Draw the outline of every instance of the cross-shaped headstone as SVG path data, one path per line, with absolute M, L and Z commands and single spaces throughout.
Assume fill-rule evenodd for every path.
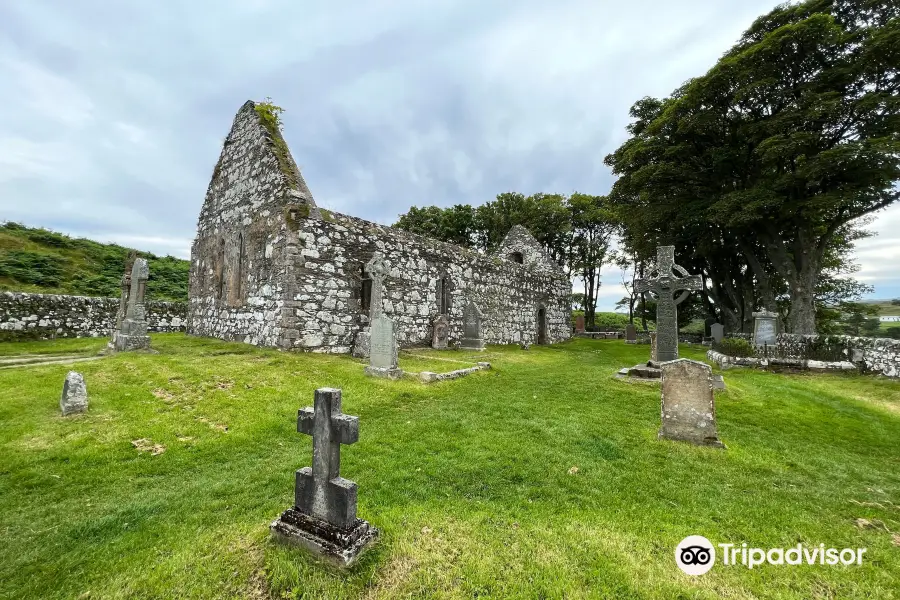
M 370 304 L 370 321 L 383 314 L 383 281 L 388 272 L 383 260 L 383 256 L 381 252 L 375 252 L 371 260 L 366 264 L 365 269 L 372 280 L 372 286 Z
M 130 292 L 126 317 L 132 320 L 138 320 L 143 321 L 145 317 L 144 306 L 144 297 L 146 288 L 146 284 L 149 277 L 149 269 L 147 261 L 142 258 L 138 258 L 134 262 L 130 279 Z
M 684 301 L 692 290 L 702 290 L 702 278 L 697 275 L 689 275 L 686 269 L 674 263 L 674 246 L 660 246 L 657 250 L 657 277 L 636 280 L 634 290 L 639 293 L 653 291 L 657 297 L 657 355 L 660 362 L 678 359 L 678 338 L 677 305 Z M 682 290 L 681 294 L 676 300 L 672 295 Z
M 340 477 L 340 444 L 353 444 L 359 440 L 359 417 L 341 414 L 341 389 L 321 388 L 315 391 L 314 406 L 298 410 L 297 431 L 313 436 L 313 466 L 298 470 L 296 474 L 295 505 L 299 511 L 327 522 L 341 528 L 351 527 L 356 521 L 357 497 L 357 484 Z

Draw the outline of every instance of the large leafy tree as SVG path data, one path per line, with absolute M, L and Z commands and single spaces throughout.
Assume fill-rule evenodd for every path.
M 620 177 L 609 197 L 626 230 L 632 230 L 632 239 L 654 230 L 662 240 L 690 247 L 690 240 L 703 241 L 692 253 L 708 263 L 714 289 L 752 275 L 752 302 L 774 304 L 778 287 L 782 282 L 789 300 L 788 329 L 795 332 L 814 333 L 816 288 L 835 238 L 855 220 L 886 207 L 898 199 L 897 181 L 900 177 L 900 77 L 900 4 L 886 0 L 812 0 L 799 4 L 781 6 L 756 21 L 735 46 L 705 75 L 688 82 L 666 100 L 644 99 L 632 108 L 631 138 L 605 160 Z M 743 264 L 724 267 L 713 263 L 727 251 L 738 255 Z

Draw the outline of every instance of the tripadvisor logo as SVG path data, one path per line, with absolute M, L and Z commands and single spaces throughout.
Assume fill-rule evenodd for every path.
M 781 548 L 774 548 L 767 550 L 749 547 L 745 542 L 739 546 L 731 543 L 719 543 L 718 547 L 722 564 L 726 566 L 741 565 L 751 569 L 764 564 L 793 566 L 802 564 L 813 565 L 834 566 L 839 564 L 848 565 L 861 565 L 863 556 L 868 549 L 862 548 L 847 548 L 839 550 L 835 548 L 826 548 L 824 544 L 808 547 L 801 544 L 787 549 Z M 716 547 L 705 536 L 691 535 L 682 540 L 675 549 L 675 558 L 677 566 L 686 574 L 694 576 L 707 573 L 716 563 Z

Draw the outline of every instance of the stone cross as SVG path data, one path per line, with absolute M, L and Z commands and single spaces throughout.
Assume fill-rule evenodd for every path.
M 702 279 L 696 275 L 689 275 L 686 269 L 674 263 L 674 246 L 660 246 L 657 250 L 657 274 L 656 278 L 638 279 L 635 283 L 634 290 L 638 293 L 652 291 L 657 297 L 657 345 L 658 361 L 663 362 L 678 359 L 678 340 L 677 305 L 684 301 L 692 290 L 702 290 Z M 676 300 L 672 294 L 683 290 L 682 294 Z
M 296 474 L 295 505 L 299 511 L 341 528 L 351 527 L 356 521 L 357 497 L 357 484 L 340 477 L 340 445 L 357 443 L 359 436 L 359 419 L 355 416 L 343 415 L 341 408 L 341 389 L 321 388 L 315 391 L 314 406 L 298 410 L 297 431 L 313 437 L 313 466 L 298 470 Z
M 370 321 L 383 314 L 383 283 L 384 279 L 388 273 L 387 267 L 384 265 L 382 252 L 375 252 L 371 260 L 366 264 L 365 269 L 372 279 L 372 286 L 370 304 Z
M 131 273 L 124 273 L 120 282 L 121 291 L 120 296 L 120 302 L 116 317 L 115 328 L 113 334 L 120 329 L 123 321 L 126 315 L 128 302 L 130 295 Z
M 143 321 L 145 317 L 144 302 L 144 297 L 146 288 L 146 284 L 149 277 L 149 268 L 146 260 L 142 258 L 138 258 L 134 262 L 130 279 L 130 293 L 126 315 L 128 319 Z

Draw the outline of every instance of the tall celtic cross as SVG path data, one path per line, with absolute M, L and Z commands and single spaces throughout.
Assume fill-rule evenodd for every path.
M 639 293 L 651 291 L 657 296 L 657 356 L 659 363 L 678 359 L 678 335 L 677 306 L 687 298 L 691 291 L 702 290 L 702 278 L 697 275 L 689 275 L 686 269 L 674 263 L 674 246 L 660 246 L 657 250 L 657 260 L 656 277 L 636 280 L 634 290 Z M 682 292 L 678 299 L 674 298 L 674 293 Z
M 295 505 L 299 511 L 341 528 L 351 527 L 356 521 L 357 497 L 357 484 L 340 477 L 340 445 L 357 443 L 359 436 L 359 419 L 355 416 L 343 415 L 341 407 L 341 389 L 321 388 L 315 391 L 314 406 L 298 410 L 297 431 L 313 437 L 313 466 L 300 469 L 296 472 Z
M 383 260 L 383 256 L 381 252 L 375 252 L 372 259 L 366 264 L 365 269 L 372 279 L 372 286 L 370 302 L 370 322 L 383 314 L 383 281 L 388 272 Z

